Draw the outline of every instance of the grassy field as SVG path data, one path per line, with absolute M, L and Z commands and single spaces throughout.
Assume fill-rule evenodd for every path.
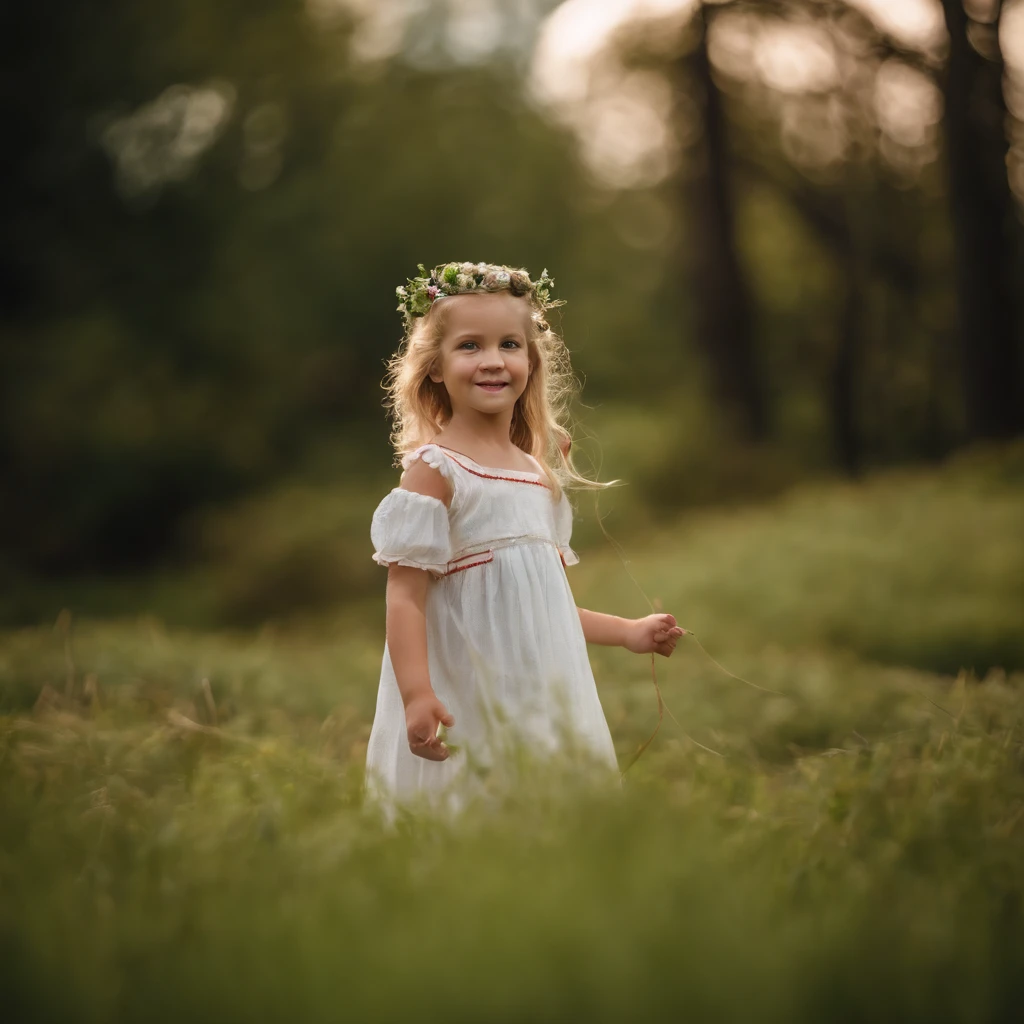
M 643 1017 L 775 1021 L 1016 1021 L 1024 1000 L 1024 464 L 1021 448 L 965 457 L 936 470 L 881 474 L 860 485 L 806 485 L 757 506 L 703 511 L 629 539 L 625 564 L 597 532 L 587 498 L 580 499 L 582 563 L 569 573 L 579 604 L 634 616 L 648 611 L 648 597 L 676 615 L 737 681 L 688 638 L 657 673 L 671 716 L 619 787 L 597 782 L 576 764 L 523 764 L 515 788 L 500 787 L 456 824 L 410 814 L 389 831 L 361 800 L 362 768 L 383 644 L 383 605 L 374 599 L 247 631 L 183 630 L 149 617 L 92 620 L 76 615 L 0 635 L 0 935 L 9 1020 L 619 1020 Z M 595 674 L 623 766 L 657 723 L 649 661 L 618 650 L 592 649 Z

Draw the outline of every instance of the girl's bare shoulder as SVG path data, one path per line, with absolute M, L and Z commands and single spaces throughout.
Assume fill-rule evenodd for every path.
M 399 484 L 399 488 L 439 499 L 449 506 L 452 496 L 452 489 L 449 481 L 439 468 L 422 458 L 417 458 L 409 462 L 403 473 Z

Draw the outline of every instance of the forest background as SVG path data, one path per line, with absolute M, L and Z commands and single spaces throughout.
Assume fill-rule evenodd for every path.
M 421 263 L 481 259 L 550 270 L 566 303 L 559 320 L 584 388 L 577 438 L 585 465 L 630 484 L 604 505 L 621 540 L 698 505 L 776 494 L 800 479 L 939 460 L 971 442 L 1016 437 L 1023 429 L 1020 293 L 1024 158 L 1024 11 L 1020 2 L 733 0 L 726 2 L 381 2 L 272 0 L 208 5 L 175 0 L 143 18 L 126 2 L 89 16 L 75 5 L 13 7 L 4 16 L 4 64 L 17 87 L 5 100 L 9 158 L 2 173 L 0 372 L 0 615 L 12 624 L 53 616 L 66 602 L 99 613 L 145 607 L 176 620 L 240 625 L 379 592 L 365 529 L 373 502 L 394 480 L 380 389 L 384 362 L 401 338 L 393 291 Z M 579 527 L 584 546 L 598 534 L 593 516 Z
M 5 145 L 0 186 L 0 971 L 14 1020 L 421 1020 L 622 1019 L 1017 1021 L 1024 995 L 1024 383 L 1022 379 L 1024 184 L 1024 0 L 190 0 L 88 4 L 7 4 L 0 15 Z M 554 275 L 560 327 L 585 390 L 575 410 L 581 466 L 626 485 L 577 499 L 570 583 L 580 605 L 632 617 L 662 606 L 690 630 L 668 662 L 595 645 L 589 655 L 623 776 L 604 789 L 569 758 L 537 765 L 525 749 L 484 778 L 482 803 L 457 824 L 410 812 L 388 829 L 362 793 L 384 638 L 384 571 L 369 558 L 372 509 L 397 481 L 379 384 L 402 333 L 394 290 L 418 265 L 465 259 L 517 264 Z

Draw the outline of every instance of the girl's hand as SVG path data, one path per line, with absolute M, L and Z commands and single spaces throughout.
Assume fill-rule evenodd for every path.
M 406 705 L 407 736 L 411 753 L 432 761 L 442 761 L 448 758 L 449 754 L 448 746 L 437 736 L 439 722 L 448 727 L 454 726 L 455 720 L 435 694 L 430 693 L 415 698 Z
M 677 626 L 675 617 L 666 613 L 655 613 L 639 619 L 631 620 L 627 625 L 624 646 L 633 653 L 648 653 L 655 652 L 669 658 L 675 648 L 678 640 L 687 631 Z

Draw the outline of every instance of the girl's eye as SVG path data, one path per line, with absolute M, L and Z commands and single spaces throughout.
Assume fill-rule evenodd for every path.
M 520 348 L 521 346 L 519 342 L 512 338 L 502 340 L 501 347 L 512 346 L 512 348 Z M 465 341 L 458 346 L 458 350 L 469 350 L 478 347 L 477 343 L 473 341 Z

